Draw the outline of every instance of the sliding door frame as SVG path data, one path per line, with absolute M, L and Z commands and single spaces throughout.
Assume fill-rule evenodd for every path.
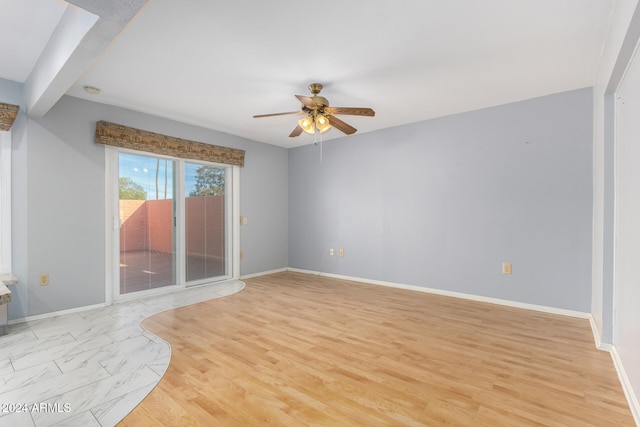
M 240 252 L 239 219 L 240 179 L 239 166 L 212 163 L 169 157 L 150 153 L 113 147 L 105 146 L 105 261 L 106 265 L 105 286 L 105 304 L 110 305 L 115 302 L 127 300 L 157 294 L 167 293 L 193 286 L 240 278 Z M 127 294 L 119 294 L 120 278 L 120 250 L 119 231 L 120 227 L 119 208 L 119 188 L 118 184 L 119 170 L 118 161 L 120 153 L 136 154 L 169 159 L 176 162 L 175 173 L 177 177 L 177 183 L 174 196 L 176 207 L 175 212 L 176 218 L 175 237 L 176 253 L 176 284 L 146 291 Z M 185 258 L 185 197 L 183 185 L 185 176 L 184 171 L 184 162 L 196 163 L 218 167 L 227 169 L 226 179 L 230 181 L 226 186 L 225 204 L 226 225 L 225 229 L 226 243 L 226 275 L 215 278 L 186 283 Z

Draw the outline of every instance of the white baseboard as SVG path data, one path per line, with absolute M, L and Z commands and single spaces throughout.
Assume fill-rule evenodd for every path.
M 293 268 L 289 268 L 288 271 L 317 275 L 345 280 L 410 290 L 476 301 L 512 307 L 525 309 L 573 317 L 587 319 L 591 317 L 591 313 L 582 312 L 520 302 L 481 296 L 418 286 L 354 277 L 306 270 Z
M 65 310 L 57 311 L 36 315 L 13 319 L 8 321 L 9 325 L 26 322 L 40 320 L 54 317 L 82 312 L 93 309 L 106 307 L 109 304 L 103 303 L 90 305 Z M 191 289 L 227 282 L 236 281 L 242 281 L 239 279 L 231 278 L 215 282 L 207 282 L 189 286 L 176 288 L 168 292 L 146 293 L 142 295 L 129 295 L 124 298 L 113 301 L 113 304 L 117 304 L 155 296 L 159 296 L 184 291 Z
M 640 404 L 632 386 L 616 347 L 611 344 L 602 342 L 601 337 L 593 316 L 589 318 L 596 346 L 599 350 L 606 351 L 610 353 L 615 368 L 620 382 L 626 398 L 635 421 L 636 425 L 640 426 Z
M 290 269 L 286 268 L 281 268 L 279 269 L 278 269 L 254 273 L 240 276 L 240 280 L 267 275 L 269 274 L 273 274 L 287 271 Z
M 102 308 L 106 306 L 103 302 L 102 304 L 98 304 L 80 307 L 64 310 L 46 313 L 38 315 L 28 316 L 21 318 L 13 319 L 7 322 L 11 325 L 19 323 L 45 319 L 63 315 L 65 315 L 77 313 L 98 308 Z
M 625 370 L 621 359 L 615 346 L 612 346 L 610 353 L 615 367 L 624 392 L 630 407 L 632 414 L 637 425 L 640 426 L 640 404 L 634 391 L 630 380 Z
M 589 315 L 589 319 L 594 339 L 595 344 L 597 349 L 604 351 L 611 352 L 613 349 L 613 345 L 608 343 L 603 343 L 601 337 L 600 332 L 597 327 L 595 320 L 592 315 Z

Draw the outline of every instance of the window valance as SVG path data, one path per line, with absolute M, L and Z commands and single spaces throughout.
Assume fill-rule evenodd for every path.
M 232 165 L 243 166 L 245 151 L 231 148 L 218 146 L 196 141 L 192 141 L 151 132 L 104 121 L 98 121 L 96 126 L 95 143 L 100 144 L 164 155 L 180 158 L 205 161 Z
M 0 103 L 0 131 L 9 131 L 11 128 L 17 116 L 19 110 L 19 106 L 5 103 Z

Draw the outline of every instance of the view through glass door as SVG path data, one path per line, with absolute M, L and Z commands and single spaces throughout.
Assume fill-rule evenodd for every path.
M 115 295 L 118 296 L 172 286 L 191 286 L 231 277 L 233 261 L 233 221 L 231 221 L 233 208 L 233 168 L 229 166 L 148 155 L 125 151 L 117 151 L 118 173 L 118 214 L 114 250 L 118 247 L 119 275 Z
M 125 153 L 119 153 L 119 207 L 120 228 L 119 232 L 120 252 L 120 294 L 124 294 L 174 285 L 176 284 L 176 253 L 174 217 L 176 207 L 174 201 L 174 179 L 175 161 L 166 159 Z
M 226 204 L 227 172 L 228 168 L 185 162 L 185 251 L 186 257 L 185 261 L 186 281 L 190 283 L 228 275 L 227 251 L 227 208 Z

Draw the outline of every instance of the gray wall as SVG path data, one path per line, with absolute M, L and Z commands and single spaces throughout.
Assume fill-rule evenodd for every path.
M 592 89 L 578 90 L 326 142 L 323 147 L 311 145 L 289 150 L 289 267 L 410 285 L 414 285 L 584 312 L 590 312 L 591 282 L 592 163 Z M 513 275 L 501 275 L 501 262 L 513 262 Z M 328 248 L 344 248 L 346 257 L 328 256 Z
M 9 307 L 10 319 L 52 312 L 104 302 L 105 260 L 105 172 L 104 147 L 94 144 L 95 122 L 105 120 L 169 135 L 246 150 L 246 162 L 240 173 L 240 213 L 250 218 L 249 224 L 241 228 L 241 248 L 247 255 L 241 264 L 241 275 L 287 267 L 287 150 L 266 145 L 225 134 L 127 110 L 65 96 L 42 120 L 26 120 L 25 138 L 17 142 L 14 136 L 13 181 L 13 241 L 25 247 L 13 252 L 14 273 L 23 281 L 22 288 L 26 295 L 20 295 L 20 302 L 26 308 Z M 39 273 L 50 273 L 50 285 L 42 287 L 37 283 Z
M 27 130 L 27 121 L 22 93 L 23 88 L 21 84 L 0 78 L 0 102 L 10 103 L 20 106 L 19 114 L 11 129 L 12 139 L 12 261 L 12 272 L 20 277 L 20 272 L 27 272 L 27 247 L 26 234 L 27 221 L 26 217 L 27 207 L 27 200 L 21 195 L 26 194 L 26 177 L 27 171 L 21 165 L 26 164 L 27 154 L 26 150 Z M 10 318 L 24 317 L 27 310 L 27 290 L 26 286 L 11 286 L 12 298 L 8 312 Z

